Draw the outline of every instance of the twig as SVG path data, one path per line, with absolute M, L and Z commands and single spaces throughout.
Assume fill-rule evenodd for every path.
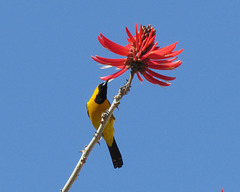
M 117 95 L 114 98 L 114 100 L 110 107 L 108 111 L 102 114 L 102 117 L 99 128 L 98 129 L 91 141 L 85 149 L 83 150 L 82 155 L 76 166 L 67 182 L 61 192 L 68 192 L 74 182 L 77 178 L 79 174 L 89 155 L 95 145 L 100 139 L 102 135 L 104 129 L 109 119 L 113 113 L 116 107 L 117 108 L 120 103 L 120 101 L 124 95 L 125 95 L 129 92 L 133 78 L 135 73 L 134 70 L 131 70 L 129 79 L 128 80 L 123 87 L 120 88 Z

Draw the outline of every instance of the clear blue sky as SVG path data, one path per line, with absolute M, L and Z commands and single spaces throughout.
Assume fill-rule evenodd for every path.
M 102 48 L 97 39 L 99 33 L 122 45 L 127 44 L 125 26 L 133 31 L 135 23 L 147 25 L 152 24 L 157 30 L 157 40 L 160 46 L 165 46 L 178 41 L 177 49 L 185 49 L 179 57 L 183 62 L 181 67 L 166 74 L 178 77 L 170 87 L 162 88 L 146 81 L 142 84 L 135 78 L 131 91 L 121 102 L 119 109 L 114 112 L 117 119 L 115 125 L 117 142 L 124 159 L 124 166 L 120 169 L 114 169 L 105 143 L 101 141 L 101 145 L 96 145 L 80 175 L 70 191 L 86 191 L 142 192 L 151 191 L 174 192 L 219 192 L 223 186 L 225 192 L 235 192 L 240 190 L 240 86 L 239 39 L 240 29 L 240 2 L 232 0 L 226 1 L 174 1 L 144 0 L 134 1 L 130 0 L 114 1 L 44 1 L 9 0 L 1 3 L 0 10 L 0 127 L 0 148 L 1 152 L 0 163 L 0 191 L 59 191 L 64 185 L 80 157 L 80 152 L 93 136 L 94 131 L 86 112 L 86 104 L 96 86 L 102 81 L 98 78 L 112 73 L 112 69 L 103 70 L 90 58 L 91 54 L 115 58 L 115 55 Z M 108 96 L 110 101 L 128 76 L 127 73 L 109 84 Z

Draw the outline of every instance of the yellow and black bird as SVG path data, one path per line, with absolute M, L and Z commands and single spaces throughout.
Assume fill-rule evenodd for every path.
M 90 119 L 95 129 L 98 129 L 101 119 L 101 114 L 107 110 L 110 106 L 110 104 L 107 98 L 107 88 L 108 80 L 97 86 L 92 96 L 88 102 L 87 105 L 87 112 Z M 103 137 L 107 144 L 112 160 L 114 168 L 118 168 L 122 167 L 123 163 L 122 157 L 115 140 L 114 135 L 114 129 L 113 125 L 116 118 L 112 115 L 109 119 L 109 120 L 104 129 L 103 133 Z

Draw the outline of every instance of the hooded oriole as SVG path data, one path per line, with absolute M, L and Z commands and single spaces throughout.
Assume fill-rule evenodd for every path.
M 110 104 L 107 98 L 107 86 L 108 80 L 103 83 L 99 84 L 96 88 L 92 96 L 88 102 L 87 105 L 87 112 L 90 119 L 95 129 L 98 129 L 101 119 L 101 114 L 107 110 L 110 106 Z M 118 168 L 122 167 L 123 163 L 121 154 L 116 143 L 114 136 L 114 130 L 113 126 L 115 119 L 116 118 L 112 115 L 109 119 L 109 120 L 104 129 L 103 133 L 103 137 L 107 144 L 112 160 L 114 168 Z

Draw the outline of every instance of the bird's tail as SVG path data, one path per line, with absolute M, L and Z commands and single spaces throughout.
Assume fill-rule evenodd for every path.
M 113 141 L 112 146 L 108 146 L 109 151 L 111 156 L 114 168 L 118 168 L 122 167 L 123 163 L 122 157 L 117 145 L 115 140 L 113 137 Z

